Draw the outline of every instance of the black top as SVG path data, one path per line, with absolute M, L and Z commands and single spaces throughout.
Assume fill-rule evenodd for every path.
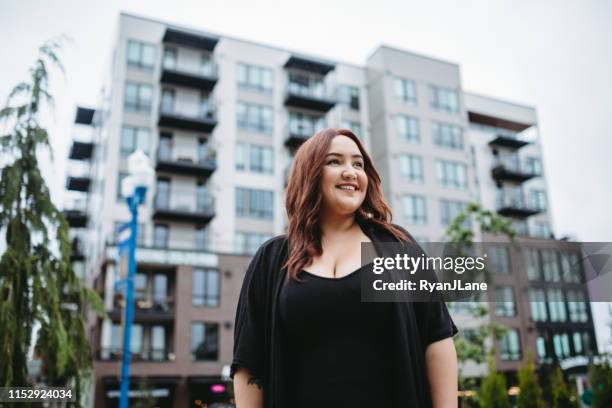
M 283 357 L 288 378 L 287 390 L 290 397 L 288 406 L 298 408 L 364 407 L 393 408 L 393 375 L 392 342 L 393 308 L 391 303 L 361 303 L 361 273 L 367 273 L 368 264 L 345 276 L 338 278 L 323 277 L 304 271 L 298 275 L 302 282 L 289 279 L 280 291 L 279 307 L 281 330 L 286 340 Z
M 278 312 L 280 291 L 287 275 L 285 264 L 288 258 L 288 239 L 283 235 L 271 239 L 262 245 L 252 259 L 245 274 L 237 307 L 234 336 L 234 353 L 230 373 L 232 377 L 239 367 L 244 367 L 259 380 L 263 388 L 264 408 L 290 408 L 288 403 L 286 366 L 284 349 L 285 345 Z M 393 343 L 392 352 L 395 369 L 394 381 L 395 401 L 398 406 L 415 407 L 432 407 L 425 361 L 425 351 L 430 343 L 453 336 L 457 332 L 440 293 L 435 292 L 428 302 L 392 302 L 393 313 L 391 333 Z M 397 243 L 401 247 L 405 241 L 399 242 L 389 233 L 371 221 L 360 225 L 363 231 L 373 242 L 378 256 L 393 257 L 398 253 L 382 243 Z M 405 232 L 410 242 L 414 241 L 410 234 Z M 422 271 L 427 274 L 434 271 Z M 412 250 L 405 246 L 407 252 Z

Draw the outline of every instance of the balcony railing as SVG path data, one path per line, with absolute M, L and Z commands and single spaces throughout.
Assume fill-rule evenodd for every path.
M 170 147 L 160 145 L 157 156 L 156 170 L 172 173 L 187 175 L 200 176 L 208 177 L 217 169 L 216 152 L 214 149 L 209 149 L 199 150 L 197 153 L 199 157 L 188 156 L 183 156 L 176 150 Z
M 165 297 L 155 296 L 149 293 L 144 294 L 135 294 L 134 305 L 135 305 L 134 316 L 135 321 L 140 322 L 167 322 L 174 320 L 174 299 L 170 297 Z M 109 312 L 110 318 L 114 321 L 119 321 L 122 317 L 122 313 L 125 303 L 122 293 L 117 292 L 113 299 L 112 308 Z
M 210 101 L 206 104 L 201 106 L 197 114 L 187 114 L 177 111 L 174 107 L 172 103 L 162 103 L 160 106 L 160 111 L 158 123 L 159 126 L 182 129 L 210 133 L 214 129 L 217 123 L 216 106 Z
M 318 131 L 324 127 L 324 125 L 318 125 L 314 123 L 310 123 L 304 124 L 293 122 L 289 122 L 286 126 L 284 132 L 286 136 L 285 143 L 286 146 L 293 148 L 297 147 Z
M 325 112 L 327 112 L 335 106 L 336 102 L 336 96 L 329 92 L 325 86 L 307 86 L 294 82 L 289 82 L 287 86 L 285 102 L 285 105 L 300 108 Z
M 541 211 L 526 204 L 526 201 L 522 190 L 499 190 L 496 199 L 496 207 L 499 214 L 506 216 L 523 218 L 536 214 Z
M 148 362 L 170 362 L 175 360 L 175 354 L 171 352 L 166 348 L 162 349 L 138 350 L 131 352 L 132 359 L 133 361 Z M 101 361 L 120 361 L 122 357 L 123 349 L 118 347 L 111 347 L 107 348 L 98 349 L 97 355 L 97 359 Z
M 218 65 L 212 60 L 207 63 L 202 65 L 199 70 L 188 70 L 176 67 L 176 64 L 164 64 L 162 68 L 162 73 L 160 81 L 165 84 L 188 87 L 209 91 L 213 89 L 218 80 Z
M 215 201 L 213 196 L 207 193 L 202 193 L 198 194 L 195 189 L 171 189 L 172 194 L 166 195 L 157 194 L 154 203 L 154 211 L 153 218 L 156 220 L 162 220 L 206 224 L 215 216 Z
M 71 228 L 82 228 L 86 226 L 88 218 L 87 209 L 87 205 L 88 201 L 85 199 L 71 199 L 66 201 L 63 207 L 63 213 L 68 223 Z
M 88 192 L 90 187 L 91 181 L 91 168 L 89 164 L 84 162 L 71 161 L 68 165 L 67 172 L 66 189 L 73 191 Z
M 532 143 L 524 137 L 518 133 L 502 132 L 504 133 L 499 132 L 489 143 L 490 146 L 495 147 L 502 147 L 514 150 L 518 149 L 526 145 Z
M 515 156 L 502 156 L 496 158 L 492 172 L 493 178 L 497 180 L 505 180 L 517 182 L 523 182 L 537 176 L 536 175 L 533 170 L 529 168 L 526 162 Z

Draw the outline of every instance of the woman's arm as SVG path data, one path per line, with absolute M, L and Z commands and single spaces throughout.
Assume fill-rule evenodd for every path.
M 236 408 L 263 408 L 263 390 L 259 381 L 253 377 L 251 375 L 248 370 L 244 368 L 240 368 L 236 372 L 233 379 Z
M 456 408 L 458 405 L 457 380 L 458 375 L 457 370 L 457 358 L 455 349 L 453 339 L 450 337 L 445 339 L 432 343 L 427 347 L 425 355 L 426 361 L 428 379 L 430 386 L 433 404 L 433 408 Z

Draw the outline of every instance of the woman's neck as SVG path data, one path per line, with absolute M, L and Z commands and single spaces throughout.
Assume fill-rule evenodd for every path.
M 356 225 L 354 213 L 346 216 L 334 214 L 323 214 L 320 220 L 320 225 L 322 238 L 335 236 L 342 235 L 349 232 L 354 229 Z

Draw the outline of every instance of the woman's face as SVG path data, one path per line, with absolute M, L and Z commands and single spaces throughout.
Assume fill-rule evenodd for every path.
M 340 135 L 333 138 L 325 159 L 321 184 L 324 210 L 343 215 L 353 214 L 364 202 L 368 184 L 368 179 L 364 167 L 364 159 L 356 143 L 347 136 Z

